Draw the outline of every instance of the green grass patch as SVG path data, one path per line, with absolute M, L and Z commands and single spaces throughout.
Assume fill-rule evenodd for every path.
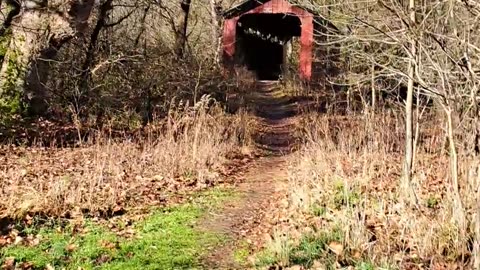
M 28 228 L 29 233 L 35 232 L 41 239 L 39 244 L 35 246 L 25 246 L 19 245 L 7 247 L 0 251 L 1 263 L 8 257 L 14 257 L 17 263 L 27 262 L 33 264 L 33 269 L 43 269 L 48 265 L 61 269 L 165 269 L 199 269 L 199 258 L 211 247 L 221 243 L 225 238 L 221 235 L 199 230 L 196 225 L 209 208 L 218 207 L 222 201 L 230 197 L 232 193 L 216 189 L 196 196 L 189 202 L 179 206 L 155 210 L 142 221 L 134 225 L 135 236 L 130 238 L 121 237 L 111 232 L 107 228 L 92 221 L 87 221 L 86 232 L 78 234 L 71 234 L 72 230 L 68 226 L 64 229 L 46 228 L 39 229 Z
M 299 245 L 292 249 L 290 256 L 290 263 L 296 265 L 302 265 L 306 267 L 310 267 L 313 264 L 314 260 L 321 259 L 327 267 L 334 266 L 336 259 L 336 255 L 330 252 L 328 248 L 329 243 L 334 241 L 338 242 L 342 242 L 343 238 L 343 233 L 338 229 L 328 232 L 321 232 L 317 234 L 306 235 L 302 237 Z
M 356 191 L 353 187 L 347 187 L 344 183 L 340 181 L 336 181 L 335 183 L 335 187 L 334 204 L 337 209 L 341 209 L 340 208 L 349 206 L 350 207 L 355 207 L 360 201 L 360 193 Z
M 341 257 L 331 251 L 329 245 L 333 242 L 342 243 L 344 238 L 344 234 L 340 228 L 335 228 L 330 231 L 321 231 L 303 236 L 297 244 L 293 245 L 291 240 L 283 239 L 281 245 L 277 244 L 266 249 L 256 255 L 256 266 L 260 268 L 274 266 L 289 267 L 295 265 L 300 265 L 309 270 L 315 262 L 319 262 L 327 269 L 337 269 L 337 263 L 345 264 L 359 270 L 368 270 L 379 269 L 367 260 L 362 259 L 358 260 L 352 259 L 347 249 Z M 382 269 L 389 269 L 387 268 L 379 268 Z
M 239 246 L 234 252 L 234 258 L 235 262 L 241 265 L 245 265 L 248 264 L 248 258 L 250 255 L 250 244 L 249 244 L 246 242 L 242 242 Z

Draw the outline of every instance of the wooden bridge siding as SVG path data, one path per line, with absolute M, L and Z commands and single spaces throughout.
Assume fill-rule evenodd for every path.
M 234 57 L 236 48 L 236 25 L 241 16 L 247 14 L 270 13 L 272 14 L 277 13 L 293 14 L 300 18 L 301 22 L 301 28 L 302 28 L 300 40 L 301 48 L 300 52 L 299 71 L 300 75 L 303 79 L 310 80 L 312 73 L 312 69 L 313 31 L 314 33 L 313 14 L 298 7 L 293 6 L 285 0 L 272 0 L 239 16 L 226 20 L 224 24 L 223 42 L 224 60 L 227 65 L 232 65 L 234 61 Z

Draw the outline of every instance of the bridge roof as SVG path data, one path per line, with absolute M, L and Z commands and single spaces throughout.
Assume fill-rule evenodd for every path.
M 266 3 L 272 1 L 270 0 L 244 0 L 244 1 L 227 10 L 223 13 L 224 18 L 228 19 L 236 17 Z M 288 0 L 283 0 L 286 2 L 292 5 L 302 9 L 314 15 L 319 15 L 314 11 L 303 6 L 295 4 Z

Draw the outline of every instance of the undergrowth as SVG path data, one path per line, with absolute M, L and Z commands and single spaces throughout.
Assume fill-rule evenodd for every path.
M 443 155 L 442 134 L 434 119 L 425 120 L 418 139 L 414 176 L 414 186 L 419 204 L 412 208 L 403 203 L 401 191 L 398 187 L 402 170 L 403 138 L 403 120 L 387 112 L 380 112 L 376 115 L 343 116 L 306 114 L 303 122 L 305 143 L 304 147 L 290 157 L 288 205 L 281 212 L 289 219 L 277 226 L 272 240 L 257 258 L 258 265 L 294 266 L 299 265 L 309 269 L 426 269 L 470 269 L 473 262 L 474 214 L 478 182 L 475 172 L 479 165 L 477 161 L 463 157 L 460 163 L 463 209 L 467 228 L 463 232 L 454 218 L 454 208 L 448 173 L 449 163 L 448 156 Z
M 231 192 L 227 190 L 214 189 L 200 194 L 187 203 L 178 206 L 155 210 L 134 224 L 119 232 L 131 231 L 128 237 L 123 234 L 113 232 L 106 226 L 92 219 L 85 220 L 81 230 L 71 224 L 63 227 L 27 227 L 20 234 L 33 236 L 37 241 L 23 242 L 9 246 L 0 251 L 0 264 L 33 269 L 166 269 L 193 269 L 199 267 L 200 259 L 209 249 L 225 240 L 225 236 L 199 230 L 195 226 L 209 208 L 217 207 L 226 199 L 232 196 Z
M 109 215 L 124 208 L 140 205 L 164 205 L 171 195 L 200 190 L 215 186 L 225 165 L 232 156 L 248 154 L 251 119 L 245 112 L 229 116 L 214 100 L 204 97 L 194 105 L 180 104 L 171 108 L 167 117 L 147 127 L 140 139 L 131 136 L 115 137 L 100 132 L 92 141 L 79 141 L 79 146 L 58 148 L 39 145 L 29 147 L 9 145 L 0 146 L 0 213 L 0 217 L 19 219 L 29 216 L 42 215 L 61 217 L 81 214 L 96 215 Z

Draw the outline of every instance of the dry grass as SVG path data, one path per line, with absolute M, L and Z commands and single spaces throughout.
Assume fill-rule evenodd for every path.
M 291 236 L 293 228 L 301 228 L 305 237 L 305 231 L 324 239 L 326 234 L 342 233 L 341 244 L 343 251 L 335 256 L 336 267 L 349 265 L 354 266 L 367 262 L 378 267 L 391 267 L 403 269 L 461 269 L 472 267 L 472 245 L 474 237 L 474 217 L 477 191 L 480 181 L 478 177 L 479 161 L 472 158 L 462 157 L 460 164 L 461 194 L 463 205 L 462 211 L 469 227 L 463 232 L 454 218 L 458 210 L 453 206 L 449 172 L 449 157 L 443 150 L 444 134 L 436 121 L 424 121 L 418 147 L 414 177 L 414 186 L 418 199 L 418 207 L 409 207 L 402 203 L 402 195 L 398 189 L 402 166 L 403 138 L 403 120 L 401 116 L 385 112 L 375 115 L 347 116 L 309 115 L 305 117 L 304 132 L 307 138 L 304 148 L 291 158 L 289 181 L 290 188 L 288 212 L 290 216 L 288 229 Z M 311 255 L 316 259 L 325 261 L 325 254 L 332 254 L 332 248 L 327 248 L 326 253 Z M 292 245 L 298 245 L 301 240 L 292 238 Z M 291 264 L 295 262 L 283 260 L 282 264 Z
M 3 146 L 0 150 L 0 217 L 22 217 L 30 213 L 39 213 L 56 216 L 81 212 L 109 214 L 129 206 L 147 204 L 164 204 L 172 194 L 181 194 L 185 191 L 200 189 L 214 185 L 219 179 L 219 174 L 227 160 L 227 155 L 248 149 L 250 118 L 244 112 L 233 115 L 226 115 L 219 105 L 212 104 L 213 101 L 206 97 L 193 106 L 181 105 L 171 109 L 167 118 L 146 129 L 143 139 L 114 139 L 105 134 L 99 134 L 93 143 L 85 143 L 80 148 L 59 148 Z

